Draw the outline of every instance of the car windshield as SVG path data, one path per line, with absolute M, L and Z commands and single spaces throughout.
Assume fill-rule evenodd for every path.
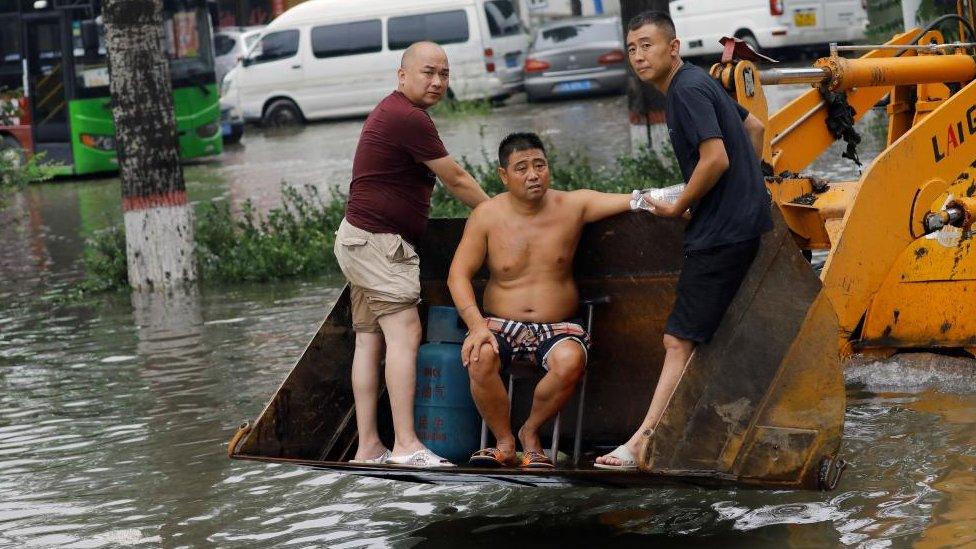
M 545 49 L 597 42 L 619 40 L 619 35 L 615 24 L 607 22 L 595 22 L 591 23 L 576 23 L 544 28 L 538 32 L 531 48 L 536 51 Z

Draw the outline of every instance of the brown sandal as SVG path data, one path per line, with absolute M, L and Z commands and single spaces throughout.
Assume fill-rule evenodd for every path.
M 542 452 L 532 451 L 524 451 L 520 467 L 527 469 L 554 469 L 555 467 L 551 459 Z
M 499 449 L 494 447 L 490 447 L 479 450 L 472 455 L 469 461 L 470 465 L 477 467 L 487 467 L 491 468 L 508 467 L 513 467 L 516 463 L 516 459 L 514 454 L 507 454 Z

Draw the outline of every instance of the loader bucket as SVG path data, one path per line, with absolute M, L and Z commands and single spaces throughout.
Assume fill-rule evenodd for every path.
M 764 237 L 762 247 L 713 340 L 697 349 L 691 358 L 655 432 L 647 439 L 641 457 L 641 470 L 659 474 L 728 474 L 743 484 L 797 488 L 817 488 L 827 481 L 821 469 L 830 470 L 839 450 L 845 406 L 845 392 L 836 338 L 838 323 L 834 309 L 821 290 L 821 284 L 807 262 L 802 258 L 777 209 L 773 209 L 775 229 Z
M 702 347 L 688 367 L 656 437 L 643 472 L 618 472 L 592 468 L 593 459 L 629 437 L 643 418 L 660 372 L 664 354 L 661 341 L 682 261 L 683 222 L 632 212 L 586 226 L 575 256 L 574 273 L 582 298 L 610 298 L 595 309 L 582 423 L 579 428 L 583 459 L 552 470 L 478 469 L 461 462 L 456 469 L 428 471 L 390 466 L 349 465 L 357 440 L 349 371 L 355 337 L 351 329 L 349 290 L 344 290 L 293 370 L 254 423 L 241 428 L 227 449 L 231 458 L 295 463 L 344 473 L 415 482 L 464 485 L 494 483 L 520 486 L 576 485 L 614 487 L 640 487 L 681 484 L 814 488 L 819 461 L 837 454 L 843 417 L 844 395 L 836 348 L 836 321 L 831 308 L 818 299 L 819 283 L 775 210 L 776 231 L 767 236 L 753 268 L 712 344 Z M 429 305 L 452 305 L 445 281 L 451 259 L 463 231 L 464 219 L 432 220 L 421 246 L 422 320 Z M 561 414 L 561 448 L 574 448 L 578 402 L 575 398 Z M 533 396 L 531 383 L 513 390 L 513 424 L 517 427 L 525 418 Z M 388 404 L 381 402 L 379 428 L 386 444 L 393 444 Z M 474 282 L 480 296 L 488 273 L 481 271 Z M 552 427 L 546 426 L 540 432 L 547 438 Z

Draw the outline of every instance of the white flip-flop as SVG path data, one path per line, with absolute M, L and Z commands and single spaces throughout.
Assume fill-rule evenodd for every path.
M 632 453 L 625 445 L 621 445 L 605 456 L 617 458 L 622 463 L 619 465 L 603 464 L 594 462 L 594 467 L 602 469 L 625 471 L 634 471 L 638 469 L 636 457 Z
M 361 459 L 357 459 L 349 460 L 350 464 L 366 465 L 370 465 L 385 464 L 386 462 L 392 455 L 391 451 L 387 449 L 378 456 L 374 458 Z
M 457 466 L 446 459 L 439 456 L 428 449 L 425 448 L 406 455 L 400 456 L 391 455 L 385 460 L 385 464 L 398 465 L 419 468 L 432 468 L 455 467 Z

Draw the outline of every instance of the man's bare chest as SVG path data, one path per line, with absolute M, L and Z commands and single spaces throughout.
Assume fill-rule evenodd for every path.
M 518 276 L 530 272 L 569 269 L 579 239 L 581 226 L 576 220 L 552 216 L 551 218 L 536 220 L 532 222 L 515 222 L 499 223 L 488 232 L 488 261 L 492 271 L 497 276 Z

